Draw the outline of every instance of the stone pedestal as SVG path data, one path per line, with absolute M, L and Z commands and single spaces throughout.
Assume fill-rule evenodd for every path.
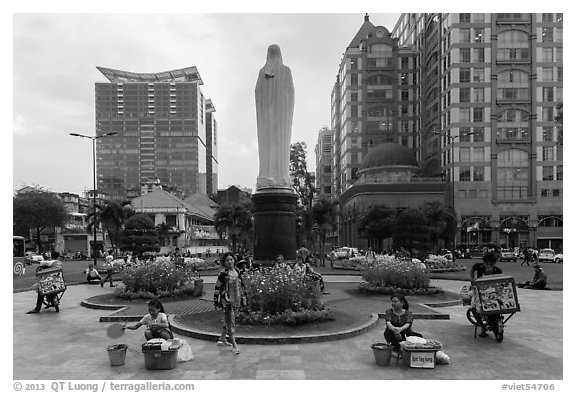
M 285 260 L 295 260 L 296 256 L 296 216 L 295 212 L 298 197 L 292 189 L 280 188 L 268 188 L 259 190 L 254 194 L 252 198 L 254 209 L 254 260 L 261 264 L 273 263 L 278 255 L 282 254 Z

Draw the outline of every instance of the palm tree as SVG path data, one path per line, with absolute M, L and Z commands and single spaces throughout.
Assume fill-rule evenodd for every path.
M 438 240 L 443 239 L 447 242 L 453 239 L 456 232 L 457 225 L 456 220 L 456 214 L 453 206 L 436 201 L 425 203 L 422 209 L 426 217 L 426 221 L 430 229 L 430 238 L 433 247 L 433 251 L 436 252 L 438 247 Z
M 93 229 L 94 225 L 101 225 L 102 229 L 106 231 L 114 249 L 115 257 L 117 254 L 117 247 L 118 247 L 124 226 L 125 214 L 125 210 L 117 202 L 109 201 L 104 206 L 96 205 L 96 211 L 91 212 L 88 216 L 89 223 L 87 229 L 90 233 Z
M 232 243 L 232 250 L 236 252 L 238 240 L 246 240 L 252 227 L 252 215 L 248 207 L 246 206 L 235 204 L 224 204 L 216 212 L 214 216 L 214 225 L 221 238 L 225 232 Z

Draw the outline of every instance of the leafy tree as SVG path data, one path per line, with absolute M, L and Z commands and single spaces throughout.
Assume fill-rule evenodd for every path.
M 430 237 L 430 229 L 426 223 L 426 217 L 423 211 L 417 208 L 408 208 L 401 212 L 396 218 L 392 235 L 395 247 L 403 247 L 410 251 L 410 253 L 414 248 L 425 249 Z
M 28 236 L 31 230 L 35 230 L 38 242 L 38 253 L 43 251 L 40 233 L 46 228 L 53 227 L 62 227 L 66 221 L 68 214 L 64 204 L 56 194 L 40 189 L 36 190 L 19 193 L 13 197 L 13 220 L 15 233 L 19 234 L 23 236 Z
M 248 243 L 252 232 L 252 218 L 251 205 L 246 204 L 242 205 L 236 204 L 223 204 L 216 212 L 214 218 L 214 226 L 221 239 L 225 232 L 232 243 L 232 250 L 236 251 L 238 242 Z
M 298 249 L 302 244 L 307 244 L 312 243 L 313 251 L 316 252 L 314 240 L 313 242 L 312 230 L 314 223 L 313 215 L 311 210 L 306 209 L 302 206 L 298 206 L 296 210 L 296 240 Z
M 375 251 L 380 252 L 382 251 L 382 240 L 392 237 L 394 224 L 396 216 L 396 211 L 387 205 L 375 205 L 368 210 L 361 219 L 358 225 L 359 236 L 368 239 L 369 243 L 374 244 Z
M 100 216 L 100 221 L 104 230 L 106 230 L 113 247 L 115 255 L 117 255 L 117 248 L 118 248 L 124 227 L 124 222 L 126 218 L 126 210 L 121 205 L 116 202 L 110 201 L 105 204 L 101 209 L 99 214 Z
M 432 243 L 433 249 L 436 252 L 438 248 L 438 241 L 442 239 L 448 242 L 454 239 L 457 230 L 456 213 L 453 206 L 447 205 L 437 201 L 432 202 L 428 202 L 423 205 L 422 209 L 426 217 L 426 222 L 430 230 L 430 239 Z
M 326 238 L 327 234 L 336 230 L 337 228 L 337 218 L 338 214 L 337 207 L 337 202 L 326 199 L 321 199 L 312 206 L 312 214 L 314 222 L 318 226 L 320 241 L 320 249 L 321 258 L 324 258 Z
M 316 192 L 314 185 L 315 181 L 314 175 L 307 171 L 306 153 L 307 146 L 305 142 L 297 142 L 291 145 L 290 156 L 290 174 L 292 178 L 292 185 L 299 198 L 300 205 L 307 210 L 312 208 L 313 199 Z
M 145 214 L 135 214 L 126 220 L 123 234 L 120 246 L 120 250 L 125 251 L 131 251 L 140 255 L 145 252 L 156 252 L 160 251 L 158 235 L 153 220 Z

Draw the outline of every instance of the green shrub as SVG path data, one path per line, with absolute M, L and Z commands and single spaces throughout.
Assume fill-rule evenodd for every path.
M 442 256 L 433 255 L 429 255 L 425 262 L 428 271 L 435 273 L 445 272 L 464 271 L 465 267 L 452 260 L 450 260 Z
M 124 269 L 121 274 L 121 280 L 125 287 L 125 292 L 138 293 L 150 293 L 157 296 L 161 295 L 168 296 L 178 293 L 182 293 L 185 288 L 193 288 L 194 284 L 194 268 L 186 266 L 178 267 L 172 262 L 162 261 L 148 262 L 140 263 Z
M 418 260 L 395 259 L 388 256 L 387 258 L 378 258 L 372 262 L 366 262 L 365 267 L 362 271 L 362 276 L 371 286 L 384 287 L 391 287 L 408 289 L 427 288 L 429 284 L 429 275 L 424 265 Z
M 263 267 L 259 270 L 249 271 L 244 274 L 243 279 L 246 296 L 246 308 L 248 312 L 261 312 L 267 315 L 281 314 L 287 310 L 300 311 L 305 309 L 318 310 L 323 309 L 320 290 L 317 284 L 310 277 L 302 275 L 300 271 L 294 270 L 290 267 L 286 266 Z

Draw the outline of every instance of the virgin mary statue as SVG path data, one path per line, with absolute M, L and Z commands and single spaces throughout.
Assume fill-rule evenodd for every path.
M 268 47 L 266 64 L 260 69 L 255 91 L 258 139 L 259 163 L 259 173 L 256 189 L 275 188 L 291 188 L 289 172 L 289 162 L 292 122 L 294 107 L 294 89 L 291 71 L 289 67 L 283 64 L 280 47 L 275 44 Z

